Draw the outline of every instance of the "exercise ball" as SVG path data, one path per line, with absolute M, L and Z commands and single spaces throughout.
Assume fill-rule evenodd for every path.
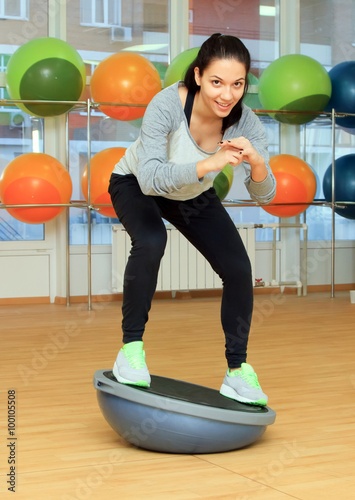
M 12 99 L 31 100 L 78 101 L 85 87 L 86 79 L 85 65 L 79 53 L 67 43 L 59 39 L 53 38 L 38 38 L 28 42 L 17 49 L 10 59 L 6 69 L 6 78 L 8 92 Z M 27 103 L 18 105 L 18 107 L 30 114 L 42 117 L 60 115 L 70 110 L 75 105 L 45 103 L 41 104 Z
M 307 163 L 295 156 L 286 154 L 281 154 L 275 156 L 270 159 L 269 163 L 276 180 L 276 193 L 275 197 L 271 203 L 276 204 L 291 203 L 296 205 L 273 206 L 263 205 L 262 208 L 272 215 L 279 217 L 293 217 L 305 211 L 313 200 L 316 192 L 317 186 L 316 177 L 312 169 Z M 297 203 L 302 203 L 302 205 L 297 205 Z
M 342 202 L 355 202 L 355 154 L 347 154 L 335 160 L 335 201 Z M 332 202 L 332 164 L 326 170 L 323 180 L 323 190 L 325 198 L 328 202 Z M 355 205 L 349 205 L 347 206 L 335 208 L 335 212 L 342 217 L 349 219 L 355 219 Z
M 127 52 L 121 52 L 112 55 L 100 62 L 96 68 L 92 76 L 90 85 L 92 97 L 96 102 L 101 103 L 131 104 L 136 106 L 120 106 L 100 105 L 99 109 L 108 116 L 117 120 L 126 121 L 135 120 L 144 116 L 146 107 L 154 96 L 161 90 L 161 82 L 159 72 L 149 60 L 138 54 Z
M 267 426 L 274 423 L 277 414 L 270 408 L 243 404 L 223 396 L 213 389 L 177 380 L 151 375 L 151 387 L 145 388 L 125 385 L 117 382 L 111 371 L 98 369 L 94 376 L 94 386 L 97 390 L 97 398 L 102 414 L 112 429 L 133 445 L 142 448 L 159 452 L 193 454 L 214 453 L 234 450 L 251 444 L 262 436 Z
M 102 216 L 118 218 L 112 205 L 110 196 L 108 192 L 109 181 L 114 167 L 125 154 L 126 148 L 120 147 L 114 147 L 103 150 L 92 157 L 90 163 L 90 180 L 91 188 L 90 192 L 91 204 Z M 83 171 L 81 181 L 81 186 L 84 197 L 88 202 L 88 165 L 86 165 Z M 106 207 L 94 206 L 101 204 L 110 204 L 110 207 Z
M 248 79 L 249 89 L 247 93 L 243 99 L 243 103 L 250 107 L 252 109 L 258 109 L 258 110 L 262 109 L 262 104 L 261 104 L 258 92 L 251 92 L 251 86 L 253 86 L 258 87 L 259 83 L 259 79 L 253 74 L 252 73 L 248 73 Z
M 216 192 L 216 193 L 220 200 L 224 200 L 231 188 L 233 180 L 234 174 L 233 167 L 228 163 L 216 176 L 213 182 L 213 186 Z
M 164 81 L 168 65 L 167 63 L 163 63 L 154 61 L 152 61 L 152 63 L 157 70 L 159 74 L 161 82 Z
M 297 54 L 283 56 L 274 61 L 265 69 L 260 78 L 259 87 L 259 97 L 262 105 L 265 110 L 275 111 L 324 111 L 331 94 L 331 80 L 325 68 L 316 60 L 308 56 Z M 301 124 L 306 123 L 314 119 L 318 114 L 289 114 L 288 113 L 269 113 L 269 115 L 280 122 L 293 124 Z
M 0 198 L 5 205 L 40 204 L 66 204 L 70 202 L 72 191 L 72 182 L 69 173 L 61 163 L 51 156 L 41 153 L 27 153 L 17 157 L 8 164 L 1 175 L 0 182 Z M 23 222 L 33 224 L 38 224 L 46 222 L 56 217 L 63 211 L 65 207 L 25 207 L 23 208 L 7 208 L 7 211 L 16 219 Z
M 326 109 L 330 111 L 334 108 L 336 112 L 351 113 L 355 113 L 355 61 L 346 61 L 337 65 L 330 70 L 329 75 L 332 85 L 332 93 Z M 351 133 L 355 133 L 355 116 L 350 117 L 336 117 L 336 123 Z
M 179 81 L 184 79 L 186 71 L 191 63 L 195 60 L 201 47 L 197 47 L 195 48 L 187 49 L 176 56 L 171 62 L 166 72 L 164 82 L 164 88 L 165 88 Z

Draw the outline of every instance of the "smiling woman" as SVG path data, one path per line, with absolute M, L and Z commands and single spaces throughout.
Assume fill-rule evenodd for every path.
M 184 80 L 186 86 L 192 93 L 196 93 L 201 90 L 201 83 L 205 70 L 208 69 L 208 73 L 205 77 L 206 81 L 210 79 L 213 86 L 224 77 L 225 84 L 234 86 L 236 82 L 244 79 L 243 92 L 234 94 L 233 97 L 227 94 L 228 102 L 232 103 L 234 101 L 235 107 L 230 108 L 228 114 L 223 116 L 223 130 L 235 123 L 240 119 L 242 106 L 242 100 L 248 91 L 247 78 L 251 64 L 250 53 L 240 39 L 230 36 L 226 36 L 216 33 L 203 43 L 199 52 L 196 58 L 190 65 L 186 72 Z M 220 95 L 223 104 L 226 98 Z M 205 90 L 204 86 L 200 94 Z M 218 62 L 218 66 L 214 65 Z
M 203 99 L 207 111 L 209 107 L 212 114 L 222 112 L 222 118 L 229 115 L 233 108 L 240 100 L 243 97 L 246 80 L 246 69 L 244 64 L 234 59 L 214 60 L 202 74 L 198 67 L 194 68 L 195 79 L 200 89 L 199 98 Z M 196 101 L 196 110 L 198 113 L 199 101 Z
M 242 98 L 244 93 L 246 74 L 246 70 L 244 65 L 235 59 L 220 59 L 213 61 L 202 73 L 198 67 L 194 67 L 194 77 L 199 89 L 195 94 L 193 106 L 193 111 L 190 123 L 190 131 L 197 144 L 204 150 L 214 152 L 216 148 L 216 144 L 222 140 L 223 134 L 223 123 L 228 117 L 234 108 Z M 186 100 L 188 92 L 188 87 L 180 87 L 179 93 L 183 105 Z
M 214 155 L 197 163 L 197 173 L 199 179 L 212 172 L 218 171 L 228 163 L 233 166 L 237 166 L 245 160 L 250 166 L 250 174 L 253 181 L 260 182 L 266 180 L 268 173 L 265 164 L 265 159 L 249 141 L 242 136 L 233 136 L 233 141 L 223 142 L 223 134 L 230 127 L 234 126 L 240 121 L 243 111 L 242 101 L 247 91 L 247 78 L 250 68 L 250 54 L 244 44 L 237 38 L 216 33 L 203 43 L 198 54 L 187 70 L 184 80 L 185 87 L 179 88 L 180 97 L 183 105 L 189 95 L 193 101 L 193 105 L 190 123 L 190 132 L 197 144 L 206 151 L 215 152 L 217 142 L 221 145 L 221 149 Z M 248 112 L 244 108 L 244 116 Z
M 157 281 L 157 276 L 167 240 L 166 229 L 162 217 L 176 227 L 206 258 L 223 282 L 223 295 L 221 309 L 222 326 L 226 339 L 226 356 L 228 368 L 221 389 L 221 395 L 247 403 L 265 406 L 268 398 L 262 391 L 253 368 L 245 361 L 253 303 L 253 288 L 250 262 L 239 233 L 212 186 L 215 177 L 227 164 L 235 166 L 243 165 L 245 172 L 245 184 L 252 198 L 261 203 L 271 201 L 275 193 L 275 180 L 268 164 L 268 153 L 264 129 L 255 114 L 242 101 L 247 86 L 246 79 L 250 66 L 250 56 L 244 44 L 237 37 L 214 34 L 203 43 L 196 58 L 188 68 L 184 81 L 177 82 L 156 95 L 147 107 L 140 136 L 127 150 L 125 155 L 116 166 L 111 177 L 109 190 L 116 213 L 132 240 L 132 248 L 126 268 L 126 277 L 133 275 L 135 279 L 125 279 L 123 302 L 123 347 L 119 352 L 112 371 L 118 382 L 148 387 L 151 379 L 145 362 L 142 339 Z

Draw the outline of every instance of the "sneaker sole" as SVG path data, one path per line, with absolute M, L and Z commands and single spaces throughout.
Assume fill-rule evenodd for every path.
M 116 363 L 115 364 L 112 371 L 113 371 L 113 374 L 118 382 L 124 384 L 129 385 L 133 385 L 141 387 L 150 387 L 150 383 L 144 380 L 141 380 L 134 382 L 124 378 L 123 377 L 119 375 L 118 370 Z
M 228 398 L 235 400 L 239 402 L 255 405 L 261 406 L 265 406 L 267 405 L 267 401 L 265 399 L 261 399 L 256 401 L 240 396 L 234 389 L 229 386 L 225 385 L 227 384 L 222 384 L 220 391 L 220 394 Z

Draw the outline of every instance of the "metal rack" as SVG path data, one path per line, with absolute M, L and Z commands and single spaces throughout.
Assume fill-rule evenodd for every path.
M 87 212 L 88 237 L 87 246 L 88 301 L 88 310 L 92 310 L 92 256 L 91 213 L 99 207 L 110 206 L 106 204 L 98 204 L 94 207 L 91 202 L 91 169 L 90 165 L 91 155 L 91 111 L 103 105 L 133 107 L 147 107 L 143 105 L 103 102 L 98 103 L 90 100 L 84 101 L 58 101 L 28 100 L 16 100 L 4 99 L 0 101 L 0 106 L 8 106 L 27 103 L 36 104 L 65 104 L 72 105 L 74 109 L 81 109 L 87 112 L 87 128 L 86 132 L 87 140 L 88 189 L 88 201 L 72 201 L 67 204 L 46 204 L 38 205 L 34 204 L 12 205 L 0 204 L 0 209 L 12 208 L 57 207 L 66 207 L 66 226 L 67 238 L 66 261 L 66 304 L 70 306 L 70 264 L 69 231 L 69 208 L 84 208 Z M 338 113 L 333 109 L 331 113 L 308 112 L 308 114 L 331 117 L 332 133 L 332 199 L 330 203 L 319 199 L 306 205 L 318 205 L 330 207 L 332 211 L 331 265 L 331 297 L 335 297 L 335 208 L 355 203 L 342 201 L 335 202 L 335 117 L 355 116 L 355 114 L 345 113 Z M 307 252 L 307 243 L 306 236 L 308 227 L 304 224 L 263 224 L 262 227 L 274 227 L 273 248 L 276 248 L 276 227 L 298 227 L 303 229 L 305 236 L 304 252 Z M 256 203 L 245 200 L 231 200 L 225 199 L 224 206 L 260 206 Z M 69 115 L 70 111 L 66 115 L 66 167 L 69 171 Z M 283 286 L 289 283 L 276 281 L 276 263 L 273 250 L 273 282 Z M 307 112 L 285 111 L 278 111 L 278 113 L 307 114 Z M 299 205 L 302 203 L 286 203 L 282 204 L 270 203 L 270 206 L 287 205 Z M 255 110 L 256 113 L 272 113 L 276 110 Z

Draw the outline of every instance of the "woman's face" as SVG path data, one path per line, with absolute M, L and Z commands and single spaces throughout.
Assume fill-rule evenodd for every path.
M 227 116 L 242 97 L 246 83 L 246 70 L 245 65 L 232 57 L 227 59 L 219 59 L 213 60 L 201 75 L 197 66 L 195 69 L 195 78 L 196 82 L 200 87 L 200 95 L 207 114 L 214 115 L 222 119 Z

